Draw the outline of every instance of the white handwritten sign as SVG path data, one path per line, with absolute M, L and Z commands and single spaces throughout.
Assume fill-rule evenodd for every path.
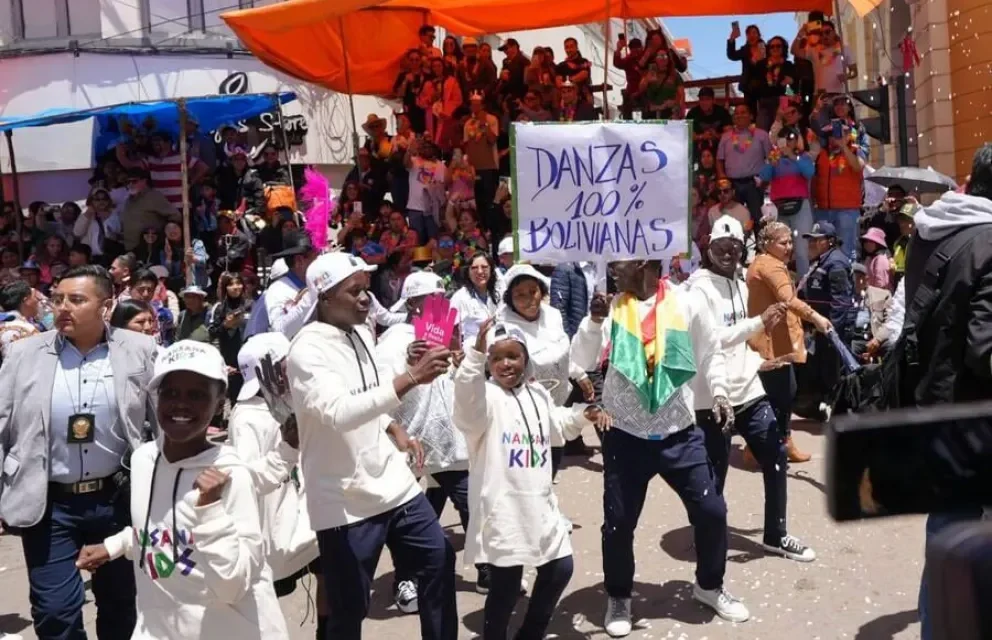
M 667 123 L 514 124 L 511 134 L 514 158 L 513 192 L 519 260 L 542 264 L 576 261 L 604 261 L 647 258 L 664 259 L 689 251 L 691 138 L 689 122 L 675 121 Z

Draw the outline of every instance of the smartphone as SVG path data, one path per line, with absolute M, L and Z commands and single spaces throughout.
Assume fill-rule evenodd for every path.
M 807 23 L 806 28 L 807 32 L 818 32 L 822 30 L 822 22 L 818 20 L 814 20 Z
M 992 504 L 992 402 L 917 407 L 883 412 L 843 415 L 827 425 L 827 489 L 828 511 L 838 521 L 904 514 L 954 510 Z
M 362 207 L 362 203 L 359 201 L 357 201 L 353 203 L 353 212 L 355 212 L 361 214 L 363 213 Z
M 626 37 L 625 33 L 620 33 L 618 36 L 618 40 L 622 41 L 626 41 Z
M 740 31 L 740 26 L 739 21 L 736 20 L 732 22 L 732 29 L 736 31 Z
M 839 139 L 843 137 L 844 133 L 844 124 L 842 120 L 838 119 L 834 119 L 832 122 L 832 137 Z

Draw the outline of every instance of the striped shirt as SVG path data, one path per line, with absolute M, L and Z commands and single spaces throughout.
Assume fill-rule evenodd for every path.
M 164 157 L 149 157 L 146 161 L 147 167 L 151 175 L 152 186 L 166 197 L 169 202 L 178 208 L 182 206 L 183 197 L 182 186 L 182 163 L 180 153 L 174 153 Z M 188 168 L 192 169 L 200 160 L 190 155 Z

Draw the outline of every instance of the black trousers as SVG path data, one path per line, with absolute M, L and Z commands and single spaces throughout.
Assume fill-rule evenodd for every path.
M 558 603 L 573 573 L 573 559 L 571 555 L 548 562 L 537 568 L 537 575 L 523 623 L 515 636 L 515 640 L 542 640 Z M 485 602 L 483 640 L 506 640 L 509 623 L 516 603 L 520 595 L 520 587 L 523 566 L 505 567 L 491 566 L 491 586 Z
M 776 420 L 775 413 L 767 398 L 762 398 L 744 407 L 735 408 L 735 419 L 734 430 L 743 437 L 761 466 L 764 484 L 764 542 L 777 546 L 786 533 L 787 475 L 787 460 L 784 438 Z M 697 424 L 704 430 L 707 452 L 714 469 L 717 491 L 723 495 L 729 464 L 731 434 L 723 432 L 722 428 L 714 419 L 712 411 L 696 411 Z

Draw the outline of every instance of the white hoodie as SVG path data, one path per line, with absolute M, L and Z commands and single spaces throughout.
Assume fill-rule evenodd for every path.
M 551 453 L 551 432 L 557 430 L 570 439 L 578 436 L 589 423 L 583 413 L 585 404 L 566 409 L 556 406 L 549 393 L 539 384 L 529 382 L 511 392 L 485 379 L 486 356 L 469 347 L 455 377 L 454 421 L 465 434 L 470 456 L 469 497 L 472 512 L 466 537 L 464 558 L 467 564 L 489 563 L 501 567 L 526 566 L 536 567 L 572 554 L 569 536 L 552 488 Z
M 298 473 L 287 472 L 280 475 L 275 483 L 268 487 L 256 476 L 256 486 L 262 496 L 260 505 L 261 525 L 266 551 L 266 560 L 272 570 L 273 578 L 278 580 L 293 576 L 317 558 L 319 554 L 315 534 L 312 529 L 305 501 L 305 488 Z M 229 443 L 247 465 L 266 463 L 273 453 L 286 460 L 288 469 L 292 471 L 300 454 L 284 443 L 278 422 L 273 418 L 263 398 L 256 396 L 236 404 L 229 418 Z
M 651 440 L 657 440 L 691 427 L 696 421 L 692 408 L 696 405 L 692 385 L 686 384 L 652 415 L 645 410 L 638 390 L 613 367 L 609 367 L 605 376 L 602 396 L 605 409 L 614 417 L 614 427 L 640 438 Z M 687 323 L 698 377 L 706 381 L 710 396 L 727 395 L 724 352 L 720 347 L 712 317 L 697 301 L 666 281 L 666 295 L 675 295 Z M 593 323 L 591 316 L 586 316 L 572 340 L 571 355 L 573 361 L 584 370 L 598 369 L 601 357 L 609 354 L 604 351 L 610 341 L 612 322 L 609 316 L 600 324 Z M 656 295 L 638 303 L 639 320 L 643 321 L 655 303 Z M 614 298 L 614 307 L 619 298 Z
M 760 316 L 748 318 L 748 288 L 741 278 L 728 279 L 704 268 L 693 273 L 685 284 L 686 293 L 692 300 L 693 308 L 708 313 L 714 325 L 719 347 L 723 352 L 726 370 L 725 385 L 727 397 L 732 406 L 739 407 L 766 394 L 757 374 L 763 359 L 747 345 L 746 341 L 764 327 Z M 713 406 L 713 399 L 707 379 L 697 373 L 690 382 L 693 391 L 695 411 L 710 410 Z
M 921 238 L 928 241 L 939 240 L 963 227 L 992 223 L 992 199 L 953 192 L 948 192 L 931 205 L 918 211 L 914 217 L 915 228 Z
M 359 522 L 405 504 L 420 494 L 421 490 L 403 455 L 385 432 L 391 421 L 389 414 L 401 405 L 394 389 L 392 372 L 373 362 L 375 343 L 366 326 L 356 326 L 349 334 L 327 323 L 314 322 L 305 326 L 292 341 L 287 359 L 287 366 L 292 402 L 299 428 L 302 469 L 307 489 L 307 504 L 312 526 L 317 531 Z
M 131 460 L 131 526 L 103 541 L 112 560 L 125 555 L 134 561 L 137 592 L 137 623 L 131 640 L 178 640 L 228 638 L 243 640 L 287 640 L 289 636 L 272 584 L 271 572 L 266 563 L 253 477 L 232 448 L 226 446 L 212 447 L 193 457 L 172 464 L 161 453 L 160 442 L 149 442 L 136 449 Z M 195 506 L 200 493 L 192 487 L 200 471 L 213 466 L 231 474 L 221 500 L 203 507 Z
M 455 427 L 452 420 L 454 385 L 451 374 L 446 374 L 438 377 L 429 384 L 419 385 L 405 394 L 400 405 L 391 415 L 398 422 L 404 426 L 410 436 L 418 438 L 424 447 L 424 464 L 423 473 L 427 475 L 444 471 L 464 471 L 468 469 L 468 453 L 464 437 Z M 390 379 L 406 371 L 406 350 L 415 339 L 414 327 L 405 322 L 391 327 L 381 336 L 376 349 L 377 358 L 389 372 Z
M 578 380 L 587 377 L 587 372 L 570 360 L 570 339 L 564 329 L 561 313 L 547 303 L 542 303 L 539 316 L 535 321 L 528 321 L 504 304 L 497 313 L 497 321 L 506 325 L 516 327 L 526 336 L 528 353 L 530 358 L 529 369 L 538 383 L 545 387 L 556 404 L 562 406 L 567 401 L 572 389 L 570 379 Z M 564 446 L 565 440 L 557 429 L 551 433 L 552 447 Z

